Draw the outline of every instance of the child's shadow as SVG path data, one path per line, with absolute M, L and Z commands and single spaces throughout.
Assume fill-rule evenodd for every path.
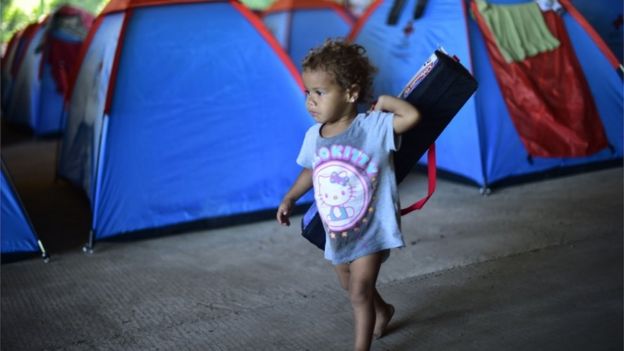
M 434 324 L 436 325 L 458 320 L 467 315 L 472 311 L 468 309 L 459 309 L 455 310 L 444 311 L 433 316 L 423 317 L 416 314 L 411 316 L 406 316 L 400 319 L 394 319 L 388 326 L 384 335 L 389 335 L 396 331 L 406 328 L 415 324 Z M 420 312 L 422 315 L 422 310 Z
M 389 347 L 394 351 L 411 351 L 420 349 L 428 350 L 453 348 L 451 344 L 459 345 L 466 330 L 469 319 L 480 312 L 488 309 L 487 302 L 494 293 L 492 289 L 484 288 L 480 283 L 469 280 L 467 285 L 457 286 L 442 286 L 435 284 L 425 289 L 425 294 L 414 303 L 408 299 L 397 303 L 398 307 L 393 319 L 388 325 L 384 335 L 380 340 L 382 343 L 387 340 L 387 344 L 379 349 L 384 350 Z M 478 299 L 474 298 L 476 294 L 480 295 Z
M 463 335 L 458 333 L 456 328 L 449 328 L 449 325 L 456 325 L 462 323 L 471 310 L 456 309 L 442 312 L 432 316 L 420 318 L 415 315 L 400 319 L 388 330 L 388 334 L 394 333 L 406 328 L 413 329 L 399 338 L 399 342 L 393 344 L 391 350 L 396 351 L 433 350 L 456 349 L 450 345 L 460 346 Z

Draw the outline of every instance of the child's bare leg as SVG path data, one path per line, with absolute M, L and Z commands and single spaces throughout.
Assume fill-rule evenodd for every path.
M 349 264 L 339 264 L 334 266 L 334 268 L 337 274 L 341 287 L 348 292 L 349 288 L 350 272 L 349 268 Z
M 355 326 L 355 343 L 354 350 L 358 351 L 369 350 L 374 329 L 376 316 L 375 309 L 375 291 L 375 286 L 382 259 L 382 255 L 378 253 L 359 258 L 350 264 L 349 269 L 350 273 L 349 278 L 349 295 L 353 309 Z
M 375 286 L 374 288 L 374 297 L 375 321 L 373 334 L 375 338 L 379 338 L 384 335 L 384 330 L 394 314 L 394 307 L 391 305 L 386 303 L 381 296 Z M 348 264 L 335 265 L 335 268 L 341 287 L 348 292 L 349 290 L 350 270 Z
M 394 306 L 391 305 L 385 302 L 376 289 L 375 290 L 375 296 L 374 301 L 376 318 L 375 319 L 375 323 L 373 335 L 376 339 L 380 338 L 384 335 L 385 329 L 388 324 L 392 318 L 394 314 Z

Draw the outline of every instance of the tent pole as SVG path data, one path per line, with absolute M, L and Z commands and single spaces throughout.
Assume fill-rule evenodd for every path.
M 50 257 L 48 253 L 46 251 L 41 241 L 37 239 L 37 243 L 41 251 L 41 256 L 45 263 L 48 263 L 50 259 Z
M 82 249 L 85 254 L 92 254 L 95 242 L 94 239 L 95 239 L 95 235 L 94 230 L 90 230 L 89 233 L 89 238 L 87 244 L 84 245 Z
M 413 19 L 415 20 L 420 18 L 423 14 L 425 10 L 425 8 L 427 4 L 427 0 L 418 0 L 415 6 L 413 15 Z
M 405 0 L 395 0 L 392 5 L 390 12 L 387 19 L 386 24 L 391 25 L 396 25 L 398 22 L 401 13 L 405 4 Z

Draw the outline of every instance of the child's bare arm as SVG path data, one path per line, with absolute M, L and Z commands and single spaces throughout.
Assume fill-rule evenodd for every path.
M 401 134 L 411 129 L 420 121 L 421 117 L 420 113 L 414 106 L 402 99 L 387 95 L 381 95 L 378 99 L 373 110 L 392 112 L 395 116 L 393 122 L 393 129 L 396 134 Z
M 304 168 L 291 188 L 284 197 L 278 209 L 276 216 L 278 222 L 283 225 L 290 225 L 289 217 L 295 202 L 312 187 L 312 172 L 310 169 Z

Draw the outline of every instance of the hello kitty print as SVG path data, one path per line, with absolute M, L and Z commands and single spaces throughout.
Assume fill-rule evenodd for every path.
M 316 204 L 322 219 L 330 231 L 329 236 L 334 240 L 337 236 L 346 237 L 351 232 L 359 232 L 363 224 L 367 222 L 366 216 L 374 210 L 370 206 L 378 169 L 376 165 L 364 151 L 347 145 L 332 145 L 328 147 L 321 147 L 315 156 L 313 178 Z
M 321 133 L 322 124 L 314 124 L 307 131 L 297 158 L 297 164 L 312 171 L 312 177 L 316 208 L 326 233 L 324 257 L 334 264 L 348 263 L 360 257 L 386 249 L 403 247 L 404 243 L 400 228 L 400 218 L 397 211 L 400 206 L 392 158 L 392 154 L 400 144 L 400 138 L 394 134 L 393 125 L 394 114 L 377 111 L 358 114 L 348 128 L 340 134 L 324 138 Z

